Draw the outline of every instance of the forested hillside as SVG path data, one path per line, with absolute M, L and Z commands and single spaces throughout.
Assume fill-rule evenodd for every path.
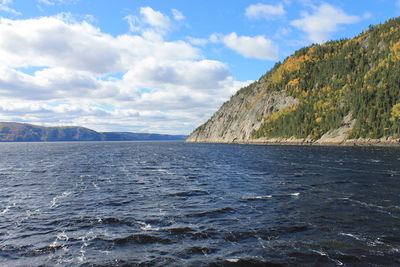
M 345 138 L 353 139 L 360 138 L 370 138 L 377 139 L 385 137 L 400 138 L 400 18 L 395 18 L 380 25 L 372 26 L 355 38 L 329 42 L 321 45 L 314 45 L 299 50 L 282 62 L 277 64 L 258 81 L 240 90 L 206 123 L 193 132 L 187 141 L 245 141 L 263 138 L 306 138 L 310 140 L 317 140 L 333 131 L 346 126 Z M 271 96 L 279 94 L 283 100 L 293 99 L 278 107 L 271 100 Z M 240 127 L 240 120 L 245 122 L 252 128 L 250 134 L 246 135 Z M 240 109 L 231 106 L 235 101 Z M 214 132 L 219 128 L 225 128 L 225 131 Z M 253 119 L 251 125 L 246 121 Z M 249 114 L 254 114 L 250 119 Z

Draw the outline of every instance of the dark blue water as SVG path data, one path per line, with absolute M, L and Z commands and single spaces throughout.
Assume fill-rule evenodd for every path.
M 390 148 L 276 146 L 167 143 L 157 142 L 93 143 L 0 143 L 0 266 L 136 266 L 400 266 L 400 148 Z

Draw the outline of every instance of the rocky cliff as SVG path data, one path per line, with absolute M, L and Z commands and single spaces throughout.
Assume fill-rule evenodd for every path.
M 187 140 L 189 142 L 244 142 L 252 139 L 252 133 L 259 129 L 261 125 L 265 122 L 265 118 L 284 108 L 294 106 L 298 104 L 298 100 L 290 96 L 286 96 L 284 92 L 279 92 L 265 93 L 263 89 L 267 81 L 263 79 L 253 84 L 246 90 L 241 90 L 227 102 L 223 104 L 221 108 L 211 117 L 207 123 L 199 127 L 191 134 Z
M 245 142 L 260 143 L 264 142 L 283 143 L 339 143 L 367 141 L 397 143 L 400 137 L 400 70 L 400 17 L 379 25 L 372 26 L 355 38 L 329 42 L 321 45 L 314 45 L 299 50 L 274 67 L 257 81 L 247 87 L 241 89 L 225 103 L 207 122 L 196 129 L 188 138 L 187 142 Z

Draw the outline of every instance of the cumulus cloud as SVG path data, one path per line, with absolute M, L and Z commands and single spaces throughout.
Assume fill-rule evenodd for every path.
M 243 86 L 247 85 L 250 81 L 240 82 L 233 78 L 228 67 L 222 62 L 204 59 L 201 51 L 184 41 L 166 41 L 152 29 L 169 27 L 165 16 L 149 9 L 142 9 L 139 17 L 142 24 L 145 17 L 148 31 L 143 30 L 136 34 L 108 35 L 88 22 L 68 19 L 64 16 L 44 17 L 24 20 L 0 19 L 0 57 L 2 61 L 0 68 L 0 93 L 3 97 L 0 101 L 0 120 L 30 122 L 45 125 L 80 125 L 99 130 L 119 130 L 149 132 L 188 133 L 205 120 L 230 96 Z
M 173 18 L 178 21 L 184 20 L 185 18 L 185 17 L 182 12 L 176 9 L 172 9 Z
M 13 14 L 14 15 L 21 15 L 21 13 L 11 8 L 10 5 L 12 5 L 13 1 L 14 0 L 0 0 L 0 11 L 2 11 Z
M 254 19 L 273 19 L 283 15 L 286 13 L 283 4 L 272 5 L 268 5 L 259 3 L 258 4 L 250 5 L 250 6 L 246 8 L 245 14 L 247 18 Z
M 74 3 L 80 0 L 39 0 L 37 1 L 41 4 L 50 5 L 52 6 L 56 4 L 67 4 Z
M 346 24 L 353 24 L 359 22 L 362 18 L 360 17 L 346 14 L 341 8 L 333 6 L 326 3 L 324 3 L 319 6 L 314 8 L 313 13 L 311 14 L 304 12 L 301 19 L 295 20 L 290 24 L 298 28 L 303 31 L 308 35 L 308 39 L 314 42 L 318 43 L 322 43 L 329 40 L 331 34 L 339 30 L 339 25 Z
M 171 28 L 171 21 L 169 17 L 159 11 L 155 10 L 150 7 L 140 7 L 139 15 L 135 15 L 131 14 L 124 17 L 127 22 L 131 32 L 140 32 L 144 37 L 145 35 L 149 36 L 149 39 L 160 38 L 168 32 Z
M 49 0 L 38 0 L 39 3 L 47 5 L 54 5 L 54 2 L 53 2 Z
M 141 8 L 140 9 L 140 13 L 142 16 L 144 22 L 152 26 L 161 28 L 166 29 L 170 28 L 170 26 L 171 26 L 169 17 L 158 11 L 153 10 L 151 7 L 143 7 Z
M 99 73 L 104 73 L 111 72 L 122 68 L 120 56 L 115 50 L 115 44 L 112 37 L 102 33 L 97 29 L 86 22 L 75 24 L 69 24 L 57 18 L 51 17 L 46 17 L 38 19 L 20 20 L 0 19 L 0 53 L 6 65 L 15 67 L 34 66 L 59 66 L 70 69 L 83 70 Z
M 257 36 L 253 37 L 245 36 L 239 36 L 235 33 L 232 33 L 223 37 L 222 38 L 222 42 L 228 47 L 238 53 L 247 58 L 253 58 L 265 60 L 276 60 L 278 56 L 278 50 L 274 43 L 271 40 L 267 39 L 263 36 Z
M 154 56 L 164 59 L 193 59 L 199 57 L 199 51 L 183 41 L 167 42 L 160 40 L 151 40 L 135 35 L 123 35 L 115 37 L 103 33 L 98 29 L 86 22 L 68 23 L 56 17 L 45 17 L 37 19 L 21 20 L 0 19 L 0 54 L 5 64 L 13 67 L 40 66 L 59 67 L 102 74 L 118 72 L 128 69 L 132 62 L 139 58 Z
M 203 46 L 209 43 L 210 41 L 209 39 L 205 38 L 201 38 L 187 37 L 186 39 L 192 44 L 194 45 Z

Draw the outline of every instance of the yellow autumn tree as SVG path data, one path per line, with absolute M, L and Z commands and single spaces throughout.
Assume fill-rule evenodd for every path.
M 391 115 L 391 116 L 390 120 L 394 122 L 398 121 L 400 118 L 400 103 L 395 104 L 392 108 Z

